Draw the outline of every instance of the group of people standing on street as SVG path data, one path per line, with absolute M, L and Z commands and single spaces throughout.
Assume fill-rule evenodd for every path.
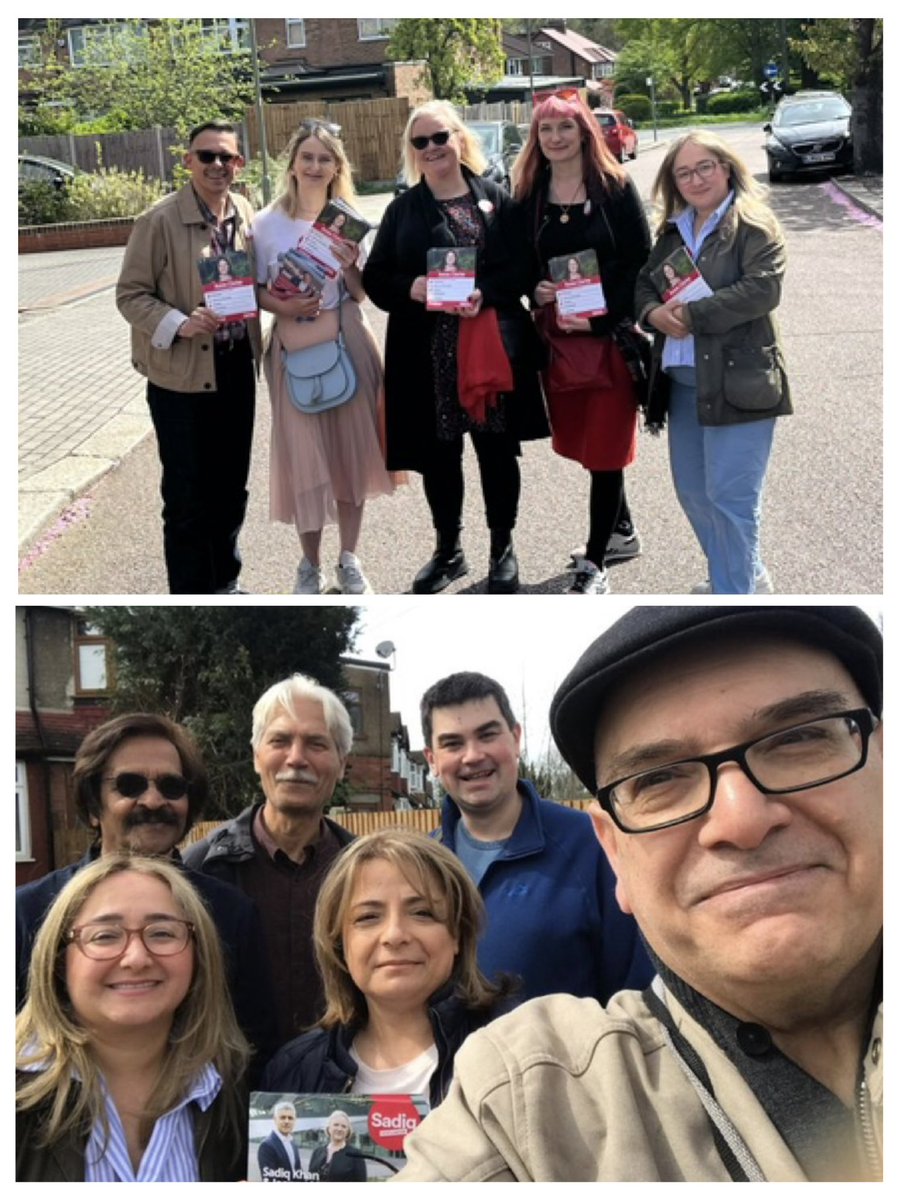
M 283 193 L 256 217 L 229 188 L 242 161 L 234 128 L 215 120 L 193 130 L 185 159 L 191 182 L 138 219 L 126 253 L 116 299 L 133 330 L 134 366 L 144 374 L 161 457 L 165 552 L 171 592 L 240 592 L 237 540 L 243 518 L 253 418 L 254 368 L 262 353 L 257 319 L 221 326 L 202 300 L 195 259 L 234 246 L 254 249 L 259 307 L 275 317 L 263 360 L 272 404 L 270 516 L 296 527 L 302 551 L 293 591 L 320 595 L 328 586 L 319 555 L 323 527 L 337 521 L 340 545 L 335 584 L 346 595 L 372 591 L 356 552 L 366 500 L 390 493 L 409 471 L 420 473 L 435 533 L 435 552 L 411 580 L 414 593 L 438 593 L 469 571 L 462 542 L 463 448 L 468 433 L 477 457 L 490 545 L 486 590 L 498 594 L 518 591 L 519 569 L 514 540 L 520 494 L 521 442 L 550 436 L 555 452 L 582 465 L 590 475 L 586 542 L 573 551 L 569 594 L 607 593 L 607 563 L 636 556 L 642 550 L 624 489 L 624 469 L 634 460 L 639 411 L 653 430 L 667 426 L 675 491 L 706 558 L 708 577 L 690 590 L 739 594 L 773 590 L 759 547 L 761 497 L 777 417 L 792 411 L 775 317 L 785 268 L 785 246 L 779 225 L 747 167 L 718 136 L 697 130 L 675 140 L 665 154 L 652 191 L 661 212 L 653 243 L 643 204 L 625 168 L 609 153 L 594 116 L 574 91 L 539 100 L 513 174 L 513 195 L 485 178 L 482 146 L 450 103 L 433 100 L 413 110 L 402 138 L 405 189 L 386 209 L 370 250 L 348 237 L 333 238 L 339 271 L 320 288 L 286 296 L 275 284 L 280 256 L 295 247 L 329 201 L 355 202 L 350 165 L 334 124 L 305 121 L 288 143 Z M 347 401 L 321 412 L 300 411 L 290 402 L 285 355 L 338 340 L 355 368 L 356 389 Z M 589 317 L 560 314 L 549 262 L 588 251 L 597 259 L 606 309 Z M 451 311 L 428 308 L 427 260 L 430 249 L 475 249 L 475 284 L 467 300 Z M 679 249 L 687 250 L 708 287 L 700 299 L 663 298 L 658 270 Z M 360 304 L 366 296 L 389 314 L 383 364 Z

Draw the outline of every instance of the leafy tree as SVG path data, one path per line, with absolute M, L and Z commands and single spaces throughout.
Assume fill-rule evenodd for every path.
M 312 676 L 325 686 L 341 691 L 344 682 L 339 655 L 352 648 L 357 609 L 346 607 L 115 607 L 88 608 L 86 619 L 112 640 L 116 648 L 116 687 L 112 702 L 115 712 L 158 711 L 187 726 L 198 741 L 210 773 L 212 801 L 206 819 L 232 817 L 260 794 L 249 745 L 252 706 L 268 686 L 296 671 Z
M 558 801 L 588 798 L 588 793 L 576 775 L 564 760 L 555 747 L 546 751 L 544 755 L 536 759 L 531 759 L 524 755 L 520 762 L 519 776 L 532 782 L 541 796 L 551 800 Z
M 623 19 L 617 22 L 618 31 L 627 39 L 617 61 L 617 83 L 628 81 L 632 87 L 640 80 L 639 91 L 646 91 L 645 77 L 652 73 L 658 88 L 667 83 L 680 97 L 684 109 L 690 109 L 693 89 L 707 75 L 709 57 L 707 52 L 705 20 L 696 18 L 680 19 Z
M 502 77 L 505 59 L 501 41 L 501 19 L 460 18 L 456 19 L 408 18 L 398 20 L 386 49 L 387 58 L 396 61 L 424 60 L 426 80 L 436 98 L 464 104 L 467 89 L 488 88 Z

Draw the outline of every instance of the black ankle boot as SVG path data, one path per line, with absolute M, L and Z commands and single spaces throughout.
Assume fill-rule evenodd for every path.
M 468 573 L 468 568 L 459 539 L 459 532 L 455 532 L 452 536 L 439 535 L 435 553 L 426 565 L 415 576 L 412 587 L 413 593 L 426 594 L 433 594 L 443 590 L 453 581 Z
M 498 555 L 492 550 L 489 563 L 488 582 L 488 593 L 501 594 L 514 593 L 518 591 L 519 583 L 518 563 L 511 540 L 506 545 Z

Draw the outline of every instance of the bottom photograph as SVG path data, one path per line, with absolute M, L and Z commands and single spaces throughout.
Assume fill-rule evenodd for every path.
M 573 604 L 562 597 L 371 597 L 354 604 L 22 605 L 16 611 L 16 1180 L 91 1182 L 586 1182 L 875 1181 L 883 1175 L 883 619 L 880 605 L 732 604 Z

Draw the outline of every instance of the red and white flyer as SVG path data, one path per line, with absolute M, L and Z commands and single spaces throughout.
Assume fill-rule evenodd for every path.
M 430 249 L 427 253 L 427 297 L 426 306 L 429 311 L 454 312 L 468 305 L 476 284 L 476 247 L 444 247 Z
M 549 271 L 556 290 L 555 299 L 559 316 L 587 318 L 604 315 L 608 310 L 604 293 L 596 253 L 590 249 L 549 259 Z

